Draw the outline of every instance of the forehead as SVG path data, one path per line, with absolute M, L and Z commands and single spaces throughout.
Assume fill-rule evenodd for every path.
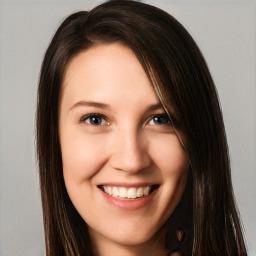
M 95 72 L 101 72 L 101 75 L 109 73 L 110 74 L 114 72 L 120 71 L 134 72 L 141 75 L 146 75 L 142 67 L 134 53 L 129 47 L 121 43 L 117 42 L 118 43 L 104 44 L 96 45 L 89 48 L 81 52 L 72 59 L 67 66 L 66 71 L 64 74 L 63 85 L 65 86 L 75 75 L 83 73 L 87 75 L 91 73 L 92 74 Z
M 125 100 L 129 98 L 137 96 L 142 100 L 146 100 L 143 96 L 147 95 L 148 99 L 154 103 L 159 102 L 155 94 L 144 70 L 137 58 L 131 49 L 123 44 L 119 43 L 111 43 L 113 44 L 99 45 L 95 46 L 83 51 L 73 58 L 68 65 L 64 77 L 61 92 L 62 96 L 68 95 L 70 97 L 92 97 L 96 100 L 111 100 L 118 99 Z

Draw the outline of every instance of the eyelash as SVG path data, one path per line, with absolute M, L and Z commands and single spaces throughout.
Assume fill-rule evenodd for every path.
M 97 126 L 102 126 L 102 121 L 104 121 L 107 123 L 103 125 L 107 126 L 110 125 L 110 124 L 106 116 L 102 114 L 98 113 L 92 113 L 84 116 L 80 119 L 80 123 L 87 123 L 88 125 Z M 162 113 L 164 114 L 159 114 L 153 115 L 150 119 L 148 123 L 149 123 L 152 121 L 155 123 L 150 125 L 157 125 L 161 126 L 165 125 L 169 125 L 171 124 L 171 120 L 170 119 L 166 113 Z M 157 122 L 157 118 L 158 120 L 160 118 L 164 118 L 166 119 L 164 124 L 156 124 L 155 121 Z M 99 121 L 99 124 L 92 123 L 92 118 Z M 88 122 L 87 122 L 88 120 L 90 121 Z M 100 122 L 99 120 L 100 118 Z M 91 119 L 91 122 L 90 120 Z

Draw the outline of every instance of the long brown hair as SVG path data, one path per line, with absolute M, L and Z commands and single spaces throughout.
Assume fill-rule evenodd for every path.
M 68 63 L 74 56 L 96 44 L 104 44 L 119 41 L 125 43 L 133 50 L 144 69 L 165 110 L 169 114 L 178 136 L 190 159 L 190 170 L 186 189 L 180 203 L 167 223 L 168 229 L 166 237 L 166 245 L 169 250 L 179 249 L 184 255 L 193 255 L 197 256 L 210 255 L 247 255 L 233 193 L 227 143 L 222 116 L 215 87 L 203 56 L 191 36 L 178 21 L 164 11 L 149 5 L 129 0 L 127 1 L 110 1 L 98 6 L 89 12 L 83 11 L 75 13 L 66 18 L 56 32 L 46 52 L 42 65 L 38 90 L 37 121 L 37 150 L 45 232 L 46 250 L 47 256 L 64 255 L 93 255 L 87 225 L 77 212 L 69 198 L 64 183 L 62 169 L 62 162 L 58 134 L 58 116 L 59 94 L 64 73 Z M 187 233 L 183 242 L 174 242 L 170 231 L 182 224 L 183 220 Z

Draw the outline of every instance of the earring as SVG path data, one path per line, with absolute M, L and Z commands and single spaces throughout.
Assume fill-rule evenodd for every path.
M 177 229 L 176 233 L 177 239 L 179 243 L 183 242 L 185 235 L 185 234 L 181 228 L 180 228 L 178 229 Z M 173 251 L 168 255 L 171 256 L 181 256 L 180 252 L 178 251 Z
M 180 228 L 179 228 L 176 233 L 178 242 L 182 242 L 184 239 L 185 234 L 184 233 L 182 229 Z

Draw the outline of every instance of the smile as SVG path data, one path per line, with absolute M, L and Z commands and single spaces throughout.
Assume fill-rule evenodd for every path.
M 103 185 L 105 186 L 100 186 L 100 187 L 102 191 L 110 196 L 117 198 L 129 200 L 134 199 L 132 200 L 147 196 L 152 192 L 160 186 L 158 185 L 151 185 L 136 187 L 129 187 L 131 188 L 113 186 L 109 186 Z

